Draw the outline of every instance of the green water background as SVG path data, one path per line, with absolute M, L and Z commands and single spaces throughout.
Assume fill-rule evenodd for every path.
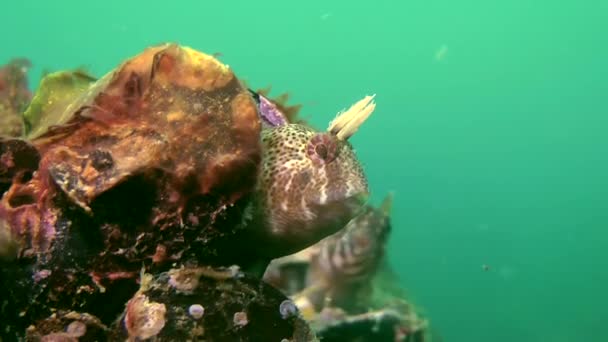
M 272 1 L 5 1 L 0 6 L 0 62 L 19 55 L 30 58 L 35 65 L 30 76 L 34 88 L 42 71 L 86 66 L 98 77 L 152 43 L 175 41 L 209 53 L 220 52 L 237 74 L 259 88 L 271 84 L 275 94 L 289 90 L 294 102 L 305 104 L 303 115 L 322 128 L 342 109 L 367 94 L 377 93 L 377 111 L 352 140 L 368 172 L 376 203 L 389 191 L 395 191 L 394 228 L 389 254 L 412 298 L 421 306 L 445 341 L 549 341 L 608 341 L 608 231 L 608 91 L 608 1 L 543 1 L 521 0 L 499 1 Z

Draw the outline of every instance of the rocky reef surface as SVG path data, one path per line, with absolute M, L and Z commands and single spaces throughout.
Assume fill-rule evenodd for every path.
M 287 106 L 285 97 L 271 100 L 266 92 L 249 90 L 228 67 L 209 55 L 173 43 L 148 48 L 98 79 L 81 70 L 55 72 L 45 76 L 33 97 L 25 83 L 28 61 L 16 59 L 0 70 L 0 305 L 0 341 L 172 341 L 275 341 L 353 340 L 348 335 L 383 340 L 421 341 L 425 325 L 410 305 L 392 295 L 391 304 L 375 300 L 372 311 L 343 307 L 349 297 L 371 300 L 369 294 L 388 293 L 378 281 L 389 227 L 387 210 L 364 207 L 360 196 L 368 191 L 366 181 L 347 140 L 374 110 L 369 96 L 332 121 L 328 132 L 317 132 L 296 117 L 298 106 Z M 340 287 L 326 287 L 326 283 L 348 278 L 333 265 L 331 271 L 315 265 L 325 264 L 315 251 L 335 252 L 336 236 L 359 243 L 355 249 L 365 265 L 356 281 L 339 282 Z M 290 176 L 296 186 L 290 193 L 302 199 L 295 221 L 280 208 L 292 198 L 279 192 Z M 309 254 L 293 270 L 294 250 Z M 274 165 L 284 162 L 295 167 L 286 170 Z M 294 173 L 309 180 L 297 183 Z

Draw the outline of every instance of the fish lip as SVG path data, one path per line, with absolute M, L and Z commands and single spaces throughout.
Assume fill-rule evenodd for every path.
M 367 186 L 356 186 L 343 193 L 331 191 L 327 192 L 327 196 L 322 202 L 321 198 L 317 198 L 313 203 L 318 206 L 330 206 L 340 202 L 350 203 L 351 202 L 365 204 L 369 202 L 370 196 L 370 192 Z
M 321 218 L 321 222 L 330 221 L 343 221 L 343 227 L 351 220 L 362 212 L 369 200 L 369 192 L 365 191 L 360 191 L 340 199 L 337 199 L 323 203 L 317 202 L 315 205 L 314 211 L 320 216 L 325 216 L 325 218 Z
M 370 194 L 366 191 L 362 191 L 349 196 L 342 200 L 347 208 L 352 214 L 352 218 L 351 219 L 358 215 L 368 203 L 370 198 Z
M 344 201 L 349 203 L 353 203 L 355 205 L 362 206 L 368 203 L 370 198 L 370 194 L 369 191 L 365 190 L 361 190 L 356 192 L 355 192 L 341 200 L 336 200 L 339 201 Z
M 292 221 L 287 225 L 278 233 L 273 233 L 275 239 L 271 248 L 267 242 L 265 250 L 273 250 L 274 254 L 273 258 L 276 258 L 296 253 L 315 244 L 324 238 L 329 236 L 344 228 L 349 222 L 363 211 L 365 207 L 365 202 L 368 197 L 367 191 L 353 193 L 352 195 L 323 203 L 319 201 L 314 201 L 310 203 L 308 208 L 312 213 L 313 218 L 301 218 L 301 220 Z M 293 229 L 294 225 L 302 229 Z

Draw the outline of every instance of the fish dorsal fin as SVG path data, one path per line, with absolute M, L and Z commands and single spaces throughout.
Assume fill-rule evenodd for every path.
M 340 140 L 348 140 L 368 118 L 374 110 L 376 106 L 374 100 L 375 94 L 370 96 L 365 97 L 354 104 L 347 110 L 338 114 L 336 118 L 331 122 L 327 130 L 329 132 L 335 136 Z
M 279 109 L 275 104 L 263 95 L 258 94 L 259 104 L 259 111 L 262 121 L 266 123 L 272 127 L 281 126 L 289 123 L 285 115 Z
M 390 215 L 392 208 L 394 196 L 394 192 L 391 191 L 386 195 L 379 208 L 382 213 L 386 216 L 390 216 Z

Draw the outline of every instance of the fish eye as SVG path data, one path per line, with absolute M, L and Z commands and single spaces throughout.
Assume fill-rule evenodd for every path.
M 328 155 L 328 150 L 327 146 L 323 144 L 318 144 L 320 145 L 315 146 L 315 150 L 316 154 L 324 160 L 327 159 Z
M 323 133 L 318 133 L 311 138 L 308 144 L 307 149 L 307 154 L 310 159 L 314 162 L 322 164 L 325 163 L 329 163 L 336 159 L 339 153 L 338 144 L 335 139 L 327 134 Z

